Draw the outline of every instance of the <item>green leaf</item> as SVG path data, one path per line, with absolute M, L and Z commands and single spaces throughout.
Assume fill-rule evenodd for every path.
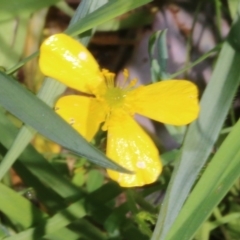
M 126 202 L 122 204 L 114 209 L 105 221 L 104 224 L 104 226 L 109 233 L 112 233 L 118 229 L 123 224 L 126 219 L 126 216 L 129 211 L 128 203 Z
M 148 49 L 150 58 L 151 60 L 151 72 L 152 82 L 156 82 L 160 80 L 168 79 L 167 65 L 168 59 L 168 52 L 166 34 L 167 36 L 167 30 L 161 30 L 163 31 L 158 31 L 154 33 L 150 36 Z M 156 54 L 157 51 L 157 56 Z
M 85 181 L 85 175 L 84 171 L 77 171 L 76 173 L 75 171 L 73 178 L 72 177 L 72 181 L 76 186 L 80 187 L 84 185 Z
M 238 6 L 239 4 L 239 0 L 228 0 L 227 3 L 228 1 L 228 5 L 230 12 L 231 18 L 234 19 L 237 13 Z
M 69 230 L 68 227 L 64 227 L 66 228 L 59 229 L 59 230 L 47 235 L 45 239 L 45 237 L 43 238 L 38 238 L 41 240 L 67 240 L 65 239 L 74 240 L 79 240 L 82 235 L 76 232 Z
M 98 170 L 92 169 L 94 170 L 89 171 L 88 174 L 86 185 L 87 189 L 88 192 L 92 192 L 94 191 L 103 185 L 104 181 L 104 177 L 102 173 Z
M 84 217 L 86 214 L 83 204 L 83 201 L 77 201 L 65 209 L 62 210 L 50 218 L 46 220 L 41 222 L 38 226 L 34 228 L 30 228 L 15 235 L 6 238 L 6 240 L 33 240 L 38 239 L 43 236 L 53 233 L 59 230 L 80 218 Z M 32 216 L 31 214 L 28 215 Z
M 65 148 L 81 156 L 83 156 L 95 163 L 104 167 L 116 169 L 125 171 L 124 169 L 116 164 L 107 159 L 104 154 L 95 148 L 91 145 L 67 123 L 60 117 L 48 106 L 34 95 L 23 87 L 12 78 L 4 73 L 0 73 L 0 103 L 2 106 L 21 120 L 35 129 L 40 133 L 55 142 L 61 145 Z M 5 167 L 1 166 L 0 171 L 0 179 L 4 175 L 6 171 L 10 166 L 9 164 L 6 164 Z M 16 156 L 14 152 L 11 153 L 14 158 Z M 5 159 L 6 162 L 9 159 Z
M 11 221 L 15 222 L 17 227 L 20 229 L 24 229 L 29 227 L 33 225 L 34 224 L 39 223 L 43 218 L 47 216 L 47 215 L 43 213 L 38 209 L 29 201 L 17 193 L 13 190 L 0 183 L 0 190 L 1 194 L 0 201 L 0 210 L 7 216 L 8 216 Z
M 154 19 L 154 15 L 145 8 L 140 8 L 136 11 L 132 11 L 131 14 L 127 14 L 124 18 L 115 18 L 110 20 L 98 26 L 97 27 L 97 31 L 103 32 L 106 31 L 118 31 L 118 30 L 134 28 L 143 27 L 152 23 Z
M 30 145 L 24 150 L 24 151 L 21 155 L 18 160 L 19 160 L 20 166 L 19 167 L 15 165 L 17 169 L 20 168 L 19 174 L 21 174 L 21 170 L 24 170 L 23 166 L 31 173 L 35 176 L 47 186 L 64 198 L 68 198 L 75 195 L 81 195 L 81 191 L 68 180 L 62 176 L 59 172 L 57 172 L 49 162 L 39 153 Z M 10 147 L 13 140 L 17 134 L 18 130 L 9 120 L 1 110 L 0 113 L 0 141 L 7 150 Z M 24 176 L 23 175 L 23 179 L 28 177 L 28 175 Z M 0 151 L 5 154 L 4 150 Z
M 20 161 L 16 161 L 13 167 L 14 169 L 26 186 L 33 188 L 28 190 L 25 194 L 26 194 L 29 199 L 35 201 L 41 202 L 44 206 L 49 214 L 51 214 L 55 213 L 59 210 L 64 207 L 66 207 L 66 203 L 64 198 L 58 195 L 56 189 L 55 191 L 49 187 L 46 180 L 42 182 L 28 170 L 28 168 Z M 80 195 L 81 191 L 75 193 Z M 55 175 L 55 172 L 52 173 Z M 52 178 L 54 179 L 54 175 Z
M 69 226 L 69 229 L 71 229 L 75 232 L 78 232 L 79 236 L 83 236 L 83 238 L 88 239 L 101 240 L 108 239 L 110 239 L 106 237 L 106 234 L 99 230 L 99 228 L 95 226 L 95 225 L 84 219 L 80 219 L 76 221 Z M 67 238 L 63 239 L 64 240 Z
M 223 198 L 240 176 L 240 140 L 239 136 L 240 128 L 240 120 L 238 122 L 215 155 L 211 161 L 188 199 L 169 234 L 166 239 L 172 240 L 183 239 L 191 239 L 202 223 L 206 220 L 217 205 Z M 229 219 L 236 218 L 240 218 L 238 213 L 237 216 L 233 215 L 226 218 L 222 219 L 222 224 L 226 223 Z M 212 224 L 212 228 L 214 228 L 216 224 Z M 217 224 L 221 223 L 218 219 Z
M 126 0 L 122 0 L 120 1 L 110 1 L 106 4 L 98 9 L 93 13 L 88 15 L 84 18 L 84 21 L 79 21 L 70 26 L 69 27 L 65 32 L 67 34 L 72 35 L 70 36 L 75 36 L 93 27 L 95 27 L 111 19 L 127 12 L 135 8 L 139 7 L 152 1 L 153 0 L 140 0 L 136 1 L 132 0 L 133 1 Z
M 1 51 L 0 66 L 2 66 L 6 68 L 9 66 L 17 63 L 22 55 L 24 49 L 25 39 L 27 31 L 28 21 L 30 17 L 30 14 L 20 14 L 17 19 L 12 17 L 3 20 L 3 16 L 0 9 L 0 41 Z M 0 4 L 1 6 L 1 2 L 0 0 Z
M 173 79 L 177 77 L 179 75 L 183 73 L 197 65 L 214 54 L 219 52 L 221 50 L 222 44 L 222 43 L 219 44 L 214 47 L 214 48 L 207 52 L 203 55 L 201 56 L 196 60 L 190 64 L 174 73 L 169 76 L 169 79 Z
M 1 18 L 5 17 L 14 16 L 21 14 L 26 14 L 24 13 L 30 14 L 37 10 L 42 9 L 40 8 L 48 7 L 55 4 L 61 0 L 43 0 L 39 1 L 33 0 L 23 0 L 19 1 L 11 0 L 1 0 L 0 3 L 0 12 Z
M 94 10 L 99 7 L 101 2 L 105 3 L 106 0 L 98 1 L 82 0 L 74 16 L 73 17 L 69 26 L 65 32 L 66 33 L 74 37 L 89 30 L 89 29 L 93 29 L 97 26 L 110 20 L 122 14 L 140 6 L 148 3 L 153 0 L 143 0 L 137 1 L 131 0 L 127 0 L 111 1 L 104 5 L 98 10 Z M 6 73 L 11 74 L 25 64 L 25 62 L 30 60 L 35 57 L 40 53 L 36 52 L 31 55 L 14 66 L 8 69 Z M 81 37 L 81 42 L 85 45 L 87 45 L 88 41 L 82 41 Z M 89 9 L 91 10 L 89 14 Z
M 55 6 L 56 7 L 60 10 L 65 14 L 71 17 L 75 16 L 74 15 L 74 11 L 75 12 L 73 8 L 69 6 L 67 2 L 63 1 L 60 1 L 56 3 Z
M 240 19 L 238 14 L 238 18 L 233 25 L 227 39 L 222 48 L 211 79 L 203 95 L 201 102 L 201 109 L 199 117 L 195 122 L 191 124 L 188 130 L 179 160 L 176 165 L 169 185 L 153 236 L 151 240 L 161 239 L 165 239 L 166 235 L 174 222 L 195 181 L 198 176 L 199 172 L 211 153 L 214 144 L 219 134 L 224 121 L 226 117 L 240 82 L 240 67 L 239 69 L 240 55 L 237 49 L 240 49 L 240 38 L 239 33 Z
M 111 213 L 112 212 L 112 208 L 110 208 L 108 203 L 122 193 L 123 189 L 119 187 L 120 186 L 115 183 L 111 182 L 109 182 L 93 192 L 86 197 L 86 201 L 89 213 L 94 220 L 95 221 L 101 224 L 103 224 Z
M 81 2 L 81 4 L 78 8 L 71 22 L 72 25 L 77 32 L 71 32 L 76 34 L 79 33 L 79 28 L 81 33 L 86 30 L 112 18 L 117 16 L 122 13 L 124 13 L 120 11 L 128 11 L 135 7 L 139 6 L 145 3 L 150 1 L 148 0 L 142 0 L 137 2 L 124 0 L 118 1 L 112 1 L 111 4 L 107 4 L 102 7 L 100 11 L 95 11 L 94 13 L 87 15 L 89 12 L 95 10 L 98 6 L 106 1 L 92 1 L 86 0 Z M 1 163 L 0 169 L 2 172 L 0 176 L 4 174 L 9 168 L 17 158 L 31 140 L 35 133 L 35 130 L 31 129 L 29 130 L 28 126 L 23 126 L 16 140 L 4 159 L 2 164 Z M 57 98 L 63 93 L 66 88 L 62 83 L 57 82 L 50 78 L 47 78 L 39 92 L 37 96 L 49 105 L 52 106 Z M 20 63 L 7 71 L 9 73 L 21 66 L 24 63 Z M 84 38 L 84 43 L 87 44 L 89 37 L 88 39 Z M 20 149 L 20 142 L 22 147 Z M 27 59 L 30 60 L 31 56 Z M 2 166 L 3 162 L 5 166 Z M 37 55 L 36 53 L 32 55 Z M 61 129 L 58 130 L 61 131 Z

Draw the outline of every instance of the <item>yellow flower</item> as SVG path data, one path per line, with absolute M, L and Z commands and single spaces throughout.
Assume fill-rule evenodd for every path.
M 89 141 L 93 138 L 99 128 L 100 124 L 104 123 L 102 129 L 108 131 L 107 140 L 107 148 L 106 153 L 109 158 L 126 168 L 134 172 L 134 174 L 127 174 L 121 173 L 111 170 L 107 170 L 109 177 L 118 182 L 121 186 L 125 187 L 142 186 L 156 181 L 162 170 L 162 165 L 160 161 L 158 150 L 151 139 L 139 125 L 135 121 L 133 117 L 135 113 L 137 113 L 157 121 L 169 124 L 178 125 L 184 125 L 189 123 L 196 119 L 199 111 L 198 96 L 198 91 L 195 85 L 188 81 L 184 80 L 171 80 L 163 81 L 146 86 L 142 86 L 136 87 L 136 80 L 128 81 L 128 71 L 124 70 L 125 80 L 122 85 L 115 83 L 114 74 L 104 70 L 100 71 L 99 66 L 91 54 L 85 47 L 75 40 L 64 34 L 56 34 L 45 40 L 41 47 L 39 64 L 43 73 L 60 81 L 70 87 L 78 90 L 85 94 L 79 95 L 71 95 L 60 98 L 56 104 L 56 112 L 68 122 Z

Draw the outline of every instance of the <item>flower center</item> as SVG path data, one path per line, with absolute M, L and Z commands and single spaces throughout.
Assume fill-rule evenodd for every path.
M 128 76 L 128 71 L 124 69 L 123 75 L 124 73 L 124 79 L 123 83 L 119 86 L 115 83 L 115 74 L 110 72 L 109 71 L 104 69 L 102 72 L 106 85 L 106 90 L 104 95 L 102 96 L 111 110 L 118 108 L 122 108 L 126 110 L 127 110 L 127 105 L 126 98 L 128 94 L 136 84 L 136 80 L 129 81 Z
M 123 83 L 119 84 L 115 84 L 115 74 L 110 72 L 106 69 L 102 70 L 102 74 L 105 81 L 105 91 L 98 95 L 100 100 L 106 103 L 108 109 L 106 118 L 105 123 L 102 128 L 103 130 L 107 130 L 108 127 L 112 118 L 112 113 L 116 117 L 117 115 L 119 119 L 119 113 L 123 111 L 126 112 L 131 115 L 134 113 L 133 108 L 133 102 L 134 100 L 131 95 L 131 91 L 136 84 L 137 80 L 136 79 L 129 81 L 128 75 L 128 71 L 124 69 L 123 75 L 124 73 L 124 79 Z
M 106 93 L 104 97 L 110 108 L 118 108 L 123 106 L 124 105 L 124 101 L 127 94 L 127 91 L 123 89 L 121 89 L 117 87 L 108 87 Z

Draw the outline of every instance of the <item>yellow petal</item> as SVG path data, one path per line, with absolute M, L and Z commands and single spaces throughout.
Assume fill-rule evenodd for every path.
M 43 42 L 40 49 L 40 54 L 39 63 L 41 71 L 46 75 L 56 79 L 70 87 L 86 93 L 92 93 L 92 87 L 96 87 L 102 82 L 102 78 L 100 72 L 99 67 L 93 56 L 91 54 L 82 44 L 70 37 L 64 34 L 57 34 L 50 37 Z
M 166 80 L 146 86 L 140 87 L 132 91 L 131 95 L 134 96 L 134 108 L 135 112 L 157 121 L 162 122 L 167 124 L 178 125 L 184 125 L 190 123 L 198 117 L 199 111 L 198 90 L 195 84 L 185 80 Z
M 66 96 L 59 99 L 56 104 L 55 108 L 57 113 L 65 120 L 70 124 L 84 137 L 90 142 L 98 130 L 100 125 L 105 119 L 106 114 L 103 103 L 102 104 L 94 98 L 87 97 L 74 95 L 69 95 L 71 96 Z
M 117 163 L 130 170 L 136 173 L 134 174 L 127 174 L 121 173 L 111 170 L 107 170 L 109 177 L 116 181 L 123 187 L 128 187 L 141 186 L 152 183 L 156 181 L 162 169 L 158 151 L 156 147 L 151 139 L 140 126 L 136 123 L 132 117 L 126 114 L 121 114 L 111 118 L 108 128 L 107 147 L 107 156 Z

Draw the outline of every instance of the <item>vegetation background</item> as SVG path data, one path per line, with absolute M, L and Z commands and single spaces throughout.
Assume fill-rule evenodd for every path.
M 15 240 L 45 239 L 54 240 L 78 239 L 103 240 L 133 239 L 170 240 L 240 239 L 240 216 L 239 209 L 240 191 L 239 178 L 240 174 L 239 107 L 238 89 L 240 80 L 240 0 L 181 1 L 119 0 L 66 0 L 0 0 L 0 148 L 0 239 Z M 118 73 L 124 68 L 128 68 L 132 77 L 137 77 L 143 85 L 156 80 L 179 78 L 190 79 L 199 86 L 201 102 L 201 111 L 198 120 L 187 127 L 176 127 L 157 124 L 142 118 L 137 119 L 154 139 L 160 150 L 165 169 L 157 182 L 149 186 L 133 189 L 124 189 L 108 179 L 103 168 L 109 167 L 118 168 L 103 153 L 105 142 L 105 135 L 100 133 L 90 145 L 52 110 L 55 100 L 64 93 L 73 91 L 53 79 L 45 78 L 40 72 L 38 66 L 38 50 L 43 39 L 55 33 L 64 31 L 87 45 L 102 67 Z

